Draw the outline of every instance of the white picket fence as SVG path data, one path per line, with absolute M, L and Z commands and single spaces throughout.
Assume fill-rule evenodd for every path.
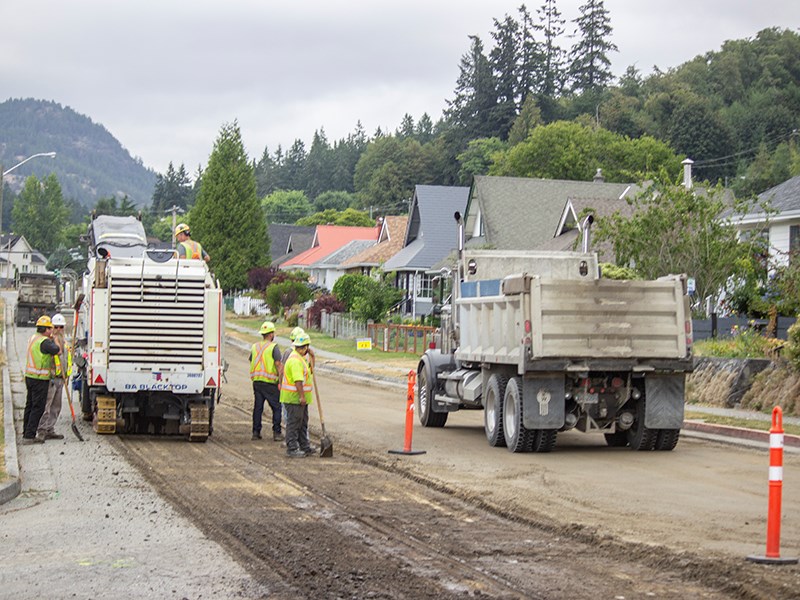
M 233 300 L 233 310 L 236 315 L 267 315 L 271 313 L 265 301 L 261 299 L 257 299 L 247 296 L 236 296 Z
M 367 332 L 367 324 L 356 320 L 351 314 L 345 313 L 328 313 L 324 311 L 321 314 L 321 331 L 327 335 L 335 338 L 354 339 L 368 337 Z

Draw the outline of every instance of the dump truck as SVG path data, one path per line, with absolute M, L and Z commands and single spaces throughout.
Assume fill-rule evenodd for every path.
M 672 275 L 649 281 L 622 281 L 601 278 L 597 254 L 588 250 L 591 219 L 584 221 L 583 248 L 573 252 L 502 251 L 465 249 L 460 214 L 455 215 L 460 224 L 458 266 L 452 272 L 451 300 L 441 307 L 441 325 L 434 348 L 428 349 L 418 362 L 416 412 L 422 426 L 443 428 L 450 413 L 462 409 L 483 409 L 485 436 L 492 447 L 506 446 L 511 452 L 548 452 L 555 448 L 557 433 L 573 429 L 604 435 L 607 445 L 641 450 L 673 450 L 678 442 L 683 421 L 686 374 L 692 370 L 692 326 L 686 276 Z
M 15 285 L 18 295 L 15 313 L 15 323 L 20 326 L 35 326 L 36 322 L 40 316 L 45 315 L 51 316 L 56 312 L 61 299 L 60 287 L 58 278 L 54 274 L 20 273 L 16 276 Z
M 88 271 L 83 279 L 83 301 L 78 307 L 78 355 L 76 359 L 82 411 L 85 419 L 92 420 L 97 433 L 132 433 L 185 435 L 190 441 L 204 442 L 213 431 L 214 404 L 219 397 L 223 366 L 223 291 L 203 260 L 179 258 L 175 249 L 157 249 L 148 247 L 142 223 L 134 217 L 99 216 L 92 221 L 85 239 L 88 244 Z

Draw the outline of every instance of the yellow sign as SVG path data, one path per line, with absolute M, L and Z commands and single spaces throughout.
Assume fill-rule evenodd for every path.
M 356 340 L 357 344 L 357 348 L 356 346 L 357 351 L 368 350 L 372 350 L 372 345 L 371 338 L 359 338 Z

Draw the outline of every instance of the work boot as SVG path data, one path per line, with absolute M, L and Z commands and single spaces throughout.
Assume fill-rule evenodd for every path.
M 255 441 L 256 440 L 261 440 L 262 438 L 261 434 L 259 433 L 253 433 L 251 439 L 251 440 Z
M 299 449 L 294 449 L 296 450 L 291 450 L 287 451 L 287 457 L 292 458 L 302 458 L 306 457 L 306 453 L 303 450 Z
M 64 439 L 64 435 L 55 433 L 53 432 L 46 432 L 44 435 L 44 439 L 47 440 L 62 440 Z
M 313 446 L 309 446 L 308 448 L 302 449 L 306 456 L 311 456 L 317 454 L 319 449 Z
M 273 434 L 273 441 L 279 442 L 277 441 L 282 441 L 285 439 L 281 432 L 276 432 L 274 433 Z
M 38 437 L 35 437 L 31 438 L 23 438 L 21 442 L 22 445 L 42 444 L 46 441 L 42 438 Z

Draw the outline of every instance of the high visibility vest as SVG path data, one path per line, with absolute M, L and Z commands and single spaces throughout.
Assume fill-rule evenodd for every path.
M 252 344 L 251 352 L 250 375 L 252 381 L 263 381 L 274 384 L 278 384 L 278 374 L 273 355 L 273 350 L 276 345 L 274 341 L 269 342 L 263 341 Z
M 53 362 L 52 356 L 41 352 L 41 343 L 48 338 L 40 333 L 36 333 L 29 340 L 27 351 L 27 359 L 25 372 L 25 376 L 32 379 L 49 380 L 51 377 L 51 373 Z
M 185 258 L 190 259 L 203 259 L 203 251 L 202 247 L 199 243 L 192 240 L 187 240 L 178 244 L 183 247 Z
M 53 355 L 54 369 L 54 377 L 65 377 L 62 373 L 62 368 L 60 355 Z M 72 354 L 68 346 L 66 349 L 67 362 L 66 377 L 70 376 L 72 372 L 72 365 L 73 363 Z
M 306 360 L 295 350 L 293 350 L 286 362 L 281 387 L 280 402 L 286 404 L 300 404 L 300 396 L 296 389 L 296 381 L 303 380 L 304 393 L 313 391 L 312 378 L 312 372 Z M 306 399 L 307 403 L 312 403 L 312 398 L 306 394 Z

